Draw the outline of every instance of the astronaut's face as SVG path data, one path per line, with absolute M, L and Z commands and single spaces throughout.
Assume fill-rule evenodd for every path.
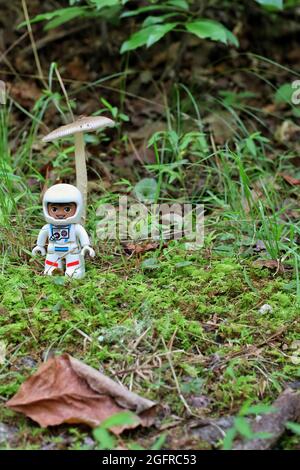
M 48 203 L 47 207 L 49 216 L 59 220 L 67 219 L 75 215 L 77 207 L 76 203 Z

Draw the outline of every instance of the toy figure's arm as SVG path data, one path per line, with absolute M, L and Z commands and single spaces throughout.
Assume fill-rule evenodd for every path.
M 88 235 L 86 231 L 82 225 L 78 224 L 77 226 L 76 224 L 76 234 L 80 242 L 81 248 L 82 246 L 81 255 L 84 256 L 88 251 L 89 256 L 94 257 L 95 255 L 95 251 L 91 248 L 90 244 L 90 240 Z
M 40 231 L 37 240 L 37 244 L 33 250 L 32 249 L 32 254 L 35 255 L 38 253 L 39 253 L 43 256 L 47 255 L 46 254 L 45 246 L 48 236 L 48 230 L 49 226 L 47 223 Z

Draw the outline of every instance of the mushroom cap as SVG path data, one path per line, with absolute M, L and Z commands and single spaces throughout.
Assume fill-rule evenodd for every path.
M 107 127 L 113 127 L 116 123 L 111 119 L 106 117 L 100 116 L 93 116 L 91 117 L 84 117 L 80 118 L 73 122 L 69 124 L 62 126 L 43 137 L 42 141 L 47 142 L 55 140 L 59 138 L 78 133 L 83 132 L 90 132 L 99 129 Z

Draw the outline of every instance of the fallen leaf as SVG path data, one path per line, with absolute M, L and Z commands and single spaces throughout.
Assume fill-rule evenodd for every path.
M 296 185 L 300 185 L 300 179 L 295 178 L 289 175 L 281 173 L 280 176 L 282 176 L 285 181 L 289 183 L 289 184 L 293 186 Z
M 253 263 L 255 267 L 263 267 L 267 268 L 271 270 L 274 270 L 279 273 L 283 273 L 287 270 L 291 269 L 291 267 L 285 264 L 282 264 L 280 261 L 272 259 L 273 260 L 258 259 L 260 260 L 257 260 Z
M 262 108 L 262 112 L 266 113 L 267 114 L 272 114 L 276 112 L 276 104 L 272 103 L 268 104 Z
M 232 139 L 237 131 L 237 123 L 231 113 L 226 111 L 219 111 L 221 112 L 209 114 L 204 120 L 204 121 L 208 126 L 214 137 L 215 142 L 222 145 L 226 143 L 227 141 Z
M 27 108 L 31 108 L 40 97 L 41 95 L 41 91 L 34 82 L 30 82 L 28 81 L 22 81 L 16 82 L 11 86 L 10 91 L 11 96 L 19 103 L 23 106 Z
M 156 120 L 155 122 L 151 122 L 151 121 L 146 122 L 144 126 L 140 127 L 139 128 L 138 130 L 130 132 L 129 135 L 131 139 L 136 140 L 144 140 L 148 141 L 148 140 L 153 134 L 157 132 L 161 132 L 166 130 L 166 124 L 162 121 Z
M 7 407 L 24 414 L 37 422 L 43 427 L 58 425 L 64 423 L 83 423 L 95 428 L 109 417 L 122 411 L 129 410 L 137 415 L 133 423 L 111 428 L 112 433 L 119 434 L 125 429 L 151 425 L 153 421 L 156 407 L 155 403 L 136 394 L 89 366 L 67 354 L 63 354 L 50 359 L 41 365 L 35 374 L 24 382 L 17 393 L 6 403 Z
M 90 77 L 89 78 L 89 73 L 87 68 L 87 64 L 77 56 L 76 56 L 72 58 L 71 62 L 67 63 L 66 66 L 66 70 L 68 73 L 68 75 L 71 79 L 83 81 L 88 81 Z
M 281 143 L 296 142 L 299 140 L 300 132 L 300 127 L 294 123 L 295 122 L 289 120 L 285 120 L 277 129 L 275 133 L 275 139 Z
M 154 250 L 158 248 L 160 244 L 157 242 L 150 242 L 142 244 L 128 243 L 124 245 L 124 250 L 126 254 L 130 255 L 135 254 L 139 254 Z

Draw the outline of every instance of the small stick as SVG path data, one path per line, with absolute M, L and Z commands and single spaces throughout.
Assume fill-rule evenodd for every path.
M 26 0 L 22 0 L 22 5 L 26 24 L 30 38 L 33 52 L 38 72 L 39 78 L 45 87 L 48 88 L 47 85 L 46 81 L 44 79 L 43 73 L 41 65 L 37 51 L 35 42 L 32 30 L 29 16 L 27 7 Z
M 176 387 L 179 397 L 187 411 L 189 415 L 193 415 L 193 414 L 189 406 L 186 401 L 181 392 L 180 386 L 175 372 L 171 358 L 171 354 L 167 347 L 163 337 L 161 337 L 162 341 L 166 351 L 166 356 L 168 360 L 172 373 L 175 383 Z
M 55 67 L 55 72 L 61 88 L 63 92 L 71 117 L 74 122 L 75 120 L 74 115 L 72 109 L 67 92 L 63 82 L 62 78 L 58 69 L 56 65 Z

